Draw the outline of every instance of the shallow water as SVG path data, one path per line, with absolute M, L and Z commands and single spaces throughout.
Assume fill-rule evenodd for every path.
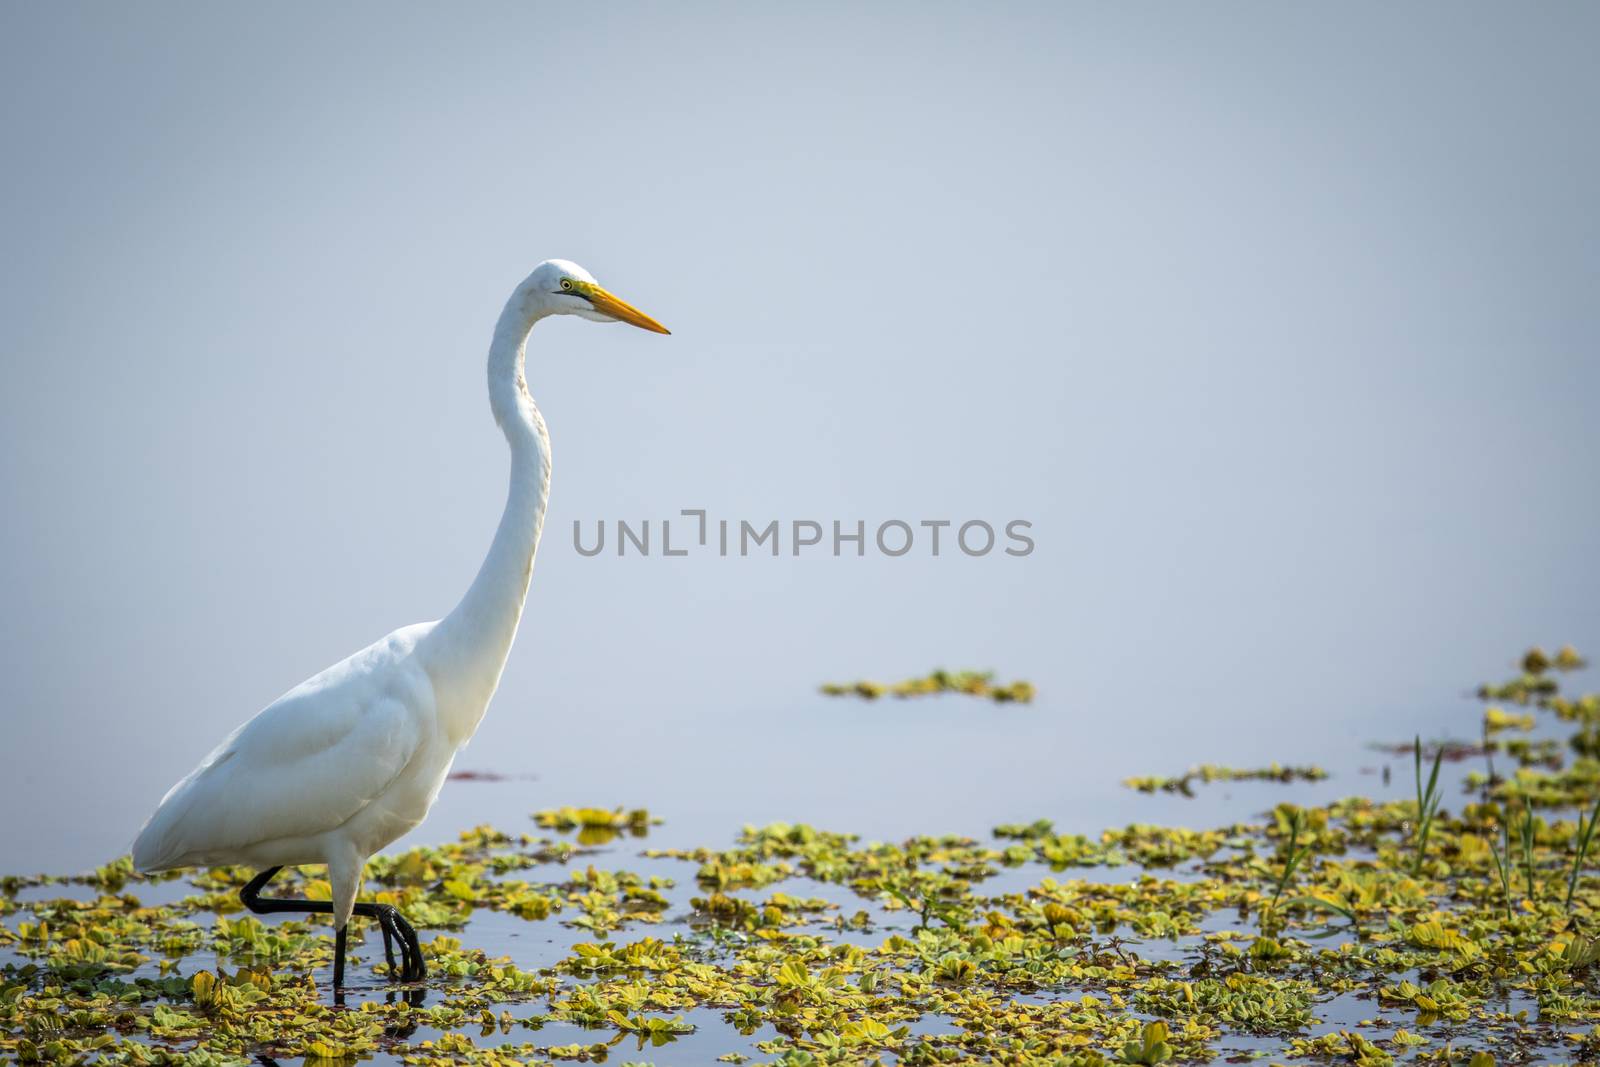
M 610 938 L 624 944 L 644 935 L 705 945 L 691 921 L 690 897 L 706 893 L 694 880 L 698 862 L 643 854 L 646 849 L 731 846 L 737 827 L 711 839 L 675 822 L 670 809 L 655 812 L 666 820 L 639 836 L 623 834 L 601 844 L 580 847 L 566 863 L 548 863 L 500 876 L 538 884 L 564 881 L 570 869 L 626 870 L 672 880 L 662 891 L 670 903 L 658 924 L 634 924 L 601 937 L 570 925 L 570 911 L 534 921 L 480 907 L 465 928 L 452 932 L 466 943 L 532 972 L 554 965 L 580 943 Z M 1198 828 L 1252 820 L 1283 799 L 1307 804 L 1357 792 L 1381 792 L 1381 779 L 1368 772 L 1382 765 L 1392 765 L 1391 791 L 1409 779 L 1409 759 L 1354 746 L 1336 763 L 1333 778 L 1317 783 L 1232 782 L 1198 786 L 1195 799 L 1167 794 L 1124 796 L 1108 789 L 1102 816 L 1135 810 L 1140 821 Z M 866 929 L 809 926 L 834 942 L 876 947 L 892 934 L 912 935 L 918 919 L 906 910 L 886 910 L 880 901 L 857 895 L 847 886 L 796 876 L 760 889 L 726 889 L 725 895 L 758 903 L 774 891 L 827 902 L 821 920 L 866 911 L 872 919 Z M 702 1064 L 732 1052 L 763 1059 L 756 1043 L 780 1036 L 767 1024 L 746 1035 L 729 1024 L 722 1010 L 699 1006 L 681 1014 L 694 1030 L 656 1048 L 624 1036 L 612 1051 L 621 1062 L 644 1061 L 659 1064 Z M 1015 866 L 997 866 L 977 887 L 988 898 L 1024 893 L 1044 879 L 1126 885 L 1145 878 L 1194 882 L 1202 877 L 1198 862 L 1151 870 L 1135 865 L 1054 869 L 1033 861 Z M 1364 993 L 1321 996 L 1313 1009 L 1319 1021 L 1306 1035 L 1332 1033 L 1365 1022 L 1368 1031 L 1406 1028 L 1441 1043 L 1476 1031 L 1446 1021 L 1421 1026 L 1412 1011 L 1386 1010 Z M 497 1043 L 587 1044 L 613 1039 L 615 1031 L 552 1021 L 533 1028 L 466 1028 L 482 1049 Z M 500 824 L 515 833 L 526 828 L 527 815 L 516 808 L 530 787 L 526 782 L 466 778 L 449 784 L 462 804 L 513 810 Z M 1124 926 L 1101 933 L 1148 961 L 1168 961 L 1184 970 L 1201 959 L 1201 936 L 1141 939 Z M 382 960 L 381 943 L 372 929 L 352 948 L 362 962 L 352 965 L 347 1000 L 395 1001 L 395 989 L 370 969 Z M 238 966 L 243 962 L 209 950 L 159 963 L 153 958 L 122 978 L 134 978 Z M 29 906 L 51 899 L 93 900 L 95 892 L 86 885 L 53 883 L 19 890 L 8 925 L 34 918 Z M 1225 1056 L 1282 1055 L 1282 1039 L 1230 1033 L 1215 1048 Z M 148 904 L 178 900 L 194 890 L 181 881 L 130 884 L 126 889 Z M 914 1036 L 955 1032 L 952 1020 L 932 1012 L 910 1024 Z M 1460 797 L 1459 778 L 1481 760 L 1446 766 L 1448 804 Z M 1017 995 L 1016 1001 L 1046 1004 L 1082 991 L 1048 990 Z M 1227 911 L 1207 914 L 1201 932 L 1235 928 L 1237 918 Z M 445 1038 L 447 1031 L 424 1025 L 398 1036 L 411 1043 Z M 414 1003 L 423 1008 L 443 1001 L 450 982 L 423 991 Z M 528 1002 L 490 1004 L 490 1011 L 529 1019 Z M 15 947 L 0 946 L 0 963 L 26 963 Z M 1508 999 L 1504 1011 L 1537 1008 L 1524 999 Z M 379 1051 L 376 1062 L 399 1063 L 397 1052 Z M 294 916 L 266 916 L 266 924 L 297 922 Z M 994 715 L 988 706 L 969 706 L 971 715 Z M 191 917 L 204 928 L 211 918 L 203 912 Z
M 799 761 L 790 764 L 828 818 L 811 820 L 820 828 L 900 841 L 914 832 L 966 835 L 1002 848 L 990 835 L 995 824 L 1053 818 L 1058 832 L 1098 836 L 1100 830 L 1136 823 L 1203 829 L 1263 821 L 1265 813 L 1283 800 L 1310 806 L 1357 794 L 1383 800 L 1412 795 L 1412 756 L 1375 748 L 1371 742 L 1399 743 L 1403 737 L 1364 738 L 1347 732 L 1343 742 L 1315 756 L 1331 776 L 1314 782 L 1223 781 L 1194 784 L 1194 797 L 1162 792 L 1143 794 L 1121 786 L 1109 771 L 1079 770 L 1068 779 L 1018 776 L 1009 792 L 994 797 L 963 788 L 960 777 L 896 796 L 894 804 L 866 809 L 839 802 L 853 784 Z M 755 790 L 748 819 L 717 819 L 714 811 L 738 808 L 742 798 L 712 774 L 680 773 L 660 803 L 637 783 L 601 773 L 602 782 L 557 798 L 575 806 L 616 799 L 649 804 L 659 824 L 576 848 L 568 858 L 483 877 L 550 886 L 589 866 L 671 881 L 659 923 L 635 922 L 601 935 L 574 925 L 572 909 L 536 921 L 480 906 L 465 927 L 447 931 L 467 945 L 534 973 L 571 956 L 575 945 L 609 939 L 624 945 L 647 935 L 682 944 L 709 959 L 722 950 L 704 934 L 704 915 L 689 903 L 708 891 L 695 882 L 699 862 L 645 853 L 660 850 L 732 847 L 742 825 L 771 822 L 772 791 Z M 470 749 L 426 825 L 390 852 L 420 841 L 448 842 L 456 829 L 488 822 L 509 833 L 575 843 L 580 837 L 538 829 L 529 818 L 533 808 L 550 806 L 551 784 L 536 775 L 472 760 Z M 865 731 L 985 736 L 1021 761 L 1040 758 L 1003 739 L 1062 712 L 1045 700 L 1031 707 L 999 706 L 955 695 L 908 701 L 819 700 L 819 714 L 854 721 Z M 797 875 L 759 889 L 725 889 L 727 897 L 759 903 L 775 892 L 824 902 L 826 909 L 795 929 L 873 950 L 894 934 L 913 936 L 918 916 L 843 884 Z M 612 1055 L 662 1064 L 698 1064 L 729 1053 L 771 1058 L 756 1047 L 779 1036 L 768 1023 L 741 1034 L 720 1007 L 697 1006 L 681 1013 L 693 1029 L 658 1047 L 634 1048 L 638 1039 L 624 1035 Z M 1044 880 L 1126 886 L 1144 879 L 1193 883 L 1205 877 L 1199 862 L 1149 868 L 1135 864 L 1059 868 L 1031 862 L 1008 866 L 995 863 L 974 889 L 988 899 L 1025 895 Z M 1485 1035 L 1484 1024 L 1421 1023 L 1412 1010 L 1386 1007 L 1366 992 L 1320 995 L 1312 1011 L 1318 1022 L 1301 1036 L 1314 1036 L 1364 1024 L 1365 1033 L 1409 1029 L 1439 1043 Z M 493 1015 L 508 1011 L 516 1026 L 465 1027 L 481 1049 L 495 1044 L 588 1045 L 618 1037 L 615 1030 L 540 1019 L 537 999 L 489 1003 Z M 1144 939 L 1127 926 L 1098 930 L 1095 941 L 1181 975 L 1204 959 L 1206 934 L 1242 926 L 1233 910 L 1204 913 L 1197 934 Z M 354 943 L 347 1001 L 396 1002 L 396 991 L 371 968 L 382 961 L 382 944 L 372 929 Z M 16 891 L 7 926 L 37 919 L 32 907 L 50 900 L 93 901 L 97 892 L 87 884 L 53 881 Z M 122 978 L 154 978 L 250 963 L 204 948 L 190 955 L 148 960 Z M 1227 1056 L 1283 1055 L 1283 1039 L 1230 1032 L 1212 1048 Z M 175 902 L 197 890 L 177 880 L 127 885 L 146 904 Z M 1442 766 L 1447 810 L 1463 804 L 1462 778 L 1485 763 L 1475 757 Z M 892 745 L 842 749 L 850 764 L 894 765 Z M 912 1035 L 949 1034 L 954 1020 L 932 1011 L 910 1023 Z M 1046 1005 L 1085 991 L 1068 987 L 1018 993 L 1016 1002 Z M 413 1002 L 423 1008 L 447 1002 L 456 983 L 435 979 Z M 1293 747 L 1296 731 L 1285 730 L 1274 758 L 1285 765 L 1313 762 Z M 443 1041 L 447 1032 L 426 1024 L 395 1036 L 404 1042 Z M 1193 760 L 1140 765 L 1142 774 L 1181 774 Z M 1051 795 L 1092 795 L 1093 802 L 1061 809 L 1041 799 Z M 0 963 L 24 964 L 28 960 L 16 945 L 0 945 Z M 1538 1006 L 1516 993 L 1501 1008 L 1508 1014 Z M 1481 704 L 1461 700 L 1461 721 L 1474 724 Z M 866 926 L 823 925 L 860 912 L 869 916 Z M 3 873 L 24 874 L 23 853 L 9 858 Z M 1040 798 L 1037 808 L 1019 811 L 1014 806 L 1027 793 Z M 298 922 L 295 916 L 266 916 L 268 926 Z M 398 1052 L 381 1048 L 376 1060 L 397 1063 Z M 189 918 L 206 929 L 213 917 L 203 911 Z M 1545 722 L 1536 736 L 1566 736 Z M 567 976 L 564 990 L 583 985 L 586 978 Z M 63 851 L 42 843 L 38 858 Z M 1139 749 L 1153 760 L 1160 745 Z M 886 832 L 913 823 L 905 834 Z
M 1379 798 L 1405 796 L 1403 762 L 1365 748 L 1361 732 L 1330 745 L 1286 726 L 1279 737 L 1214 735 L 1201 747 L 1183 730 L 1142 732 L 1134 743 L 1101 717 L 1080 717 L 1064 699 L 1042 695 L 1030 706 L 1001 706 L 954 696 L 905 701 L 814 698 L 804 720 L 744 722 L 745 740 L 673 734 L 651 737 L 643 774 L 612 768 L 608 752 L 633 750 L 638 740 L 569 737 L 545 746 L 545 758 L 477 741 L 463 751 L 426 822 L 386 851 L 450 839 L 460 828 L 487 823 L 512 832 L 525 828 L 531 811 L 565 805 L 647 806 L 666 821 L 652 831 L 651 844 L 669 848 L 720 844 L 743 826 L 785 821 L 848 830 L 868 839 L 895 840 L 932 832 L 985 837 L 995 825 L 1050 817 L 1059 830 L 1095 834 L 1105 827 L 1137 822 L 1202 827 L 1249 819 L 1289 794 L 1277 783 L 1220 782 L 1198 787 L 1196 798 L 1141 794 L 1119 785 L 1122 776 L 1181 773 L 1194 763 L 1320 763 L 1334 773 L 1327 781 L 1294 785 L 1294 800 L 1312 804 L 1358 793 Z M 0 873 L 87 871 L 122 851 L 146 813 L 118 794 L 135 787 L 97 776 L 76 781 L 70 790 L 45 784 L 41 765 L 12 751 L 0 760 L 14 765 L 16 783 L 37 801 L 26 822 L 11 821 L 0 857 Z M 1399 783 L 1383 787 L 1374 769 L 1393 762 Z M 1454 700 L 1468 724 L 1478 705 Z M 134 780 L 155 778 L 147 765 L 135 769 Z M 535 773 L 520 769 L 528 760 L 542 765 Z M 168 759 L 174 777 L 188 768 Z
M 694 1029 L 657 1048 L 624 1036 L 611 1051 L 617 1061 L 675 1065 L 702 1065 L 730 1053 L 741 1053 L 757 1061 L 770 1060 L 756 1045 L 780 1036 L 767 1024 L 746 1034 L 729 1024 L 723 1010 L 701 1007 L 678 1013 Z M 555 964 L 578 943 L 595 940 L 594 934 L 562 925 L 559 916 L 532 922 L 494 911 L 478 910 L 459 937 L 492 955 L 505 955 L 525 971 Z M 666 893 L 671 903 L 660 925 L 636 926 L 607 935 L 623 944 L 645 934 L 667 940 L 691 937 L 688 898 L 696 892 L 693 863 L 639 857 L 637 840 L 626 839 L 582 853 L 571 865 L 672 873 L 678 883 Z M 1312 1037 L 1362 1025 L 1367 1032 L 1406 1029 L 1430 1039 L 1432 1049 L 1451 1041 L 1483 1037 L 1483 1027 L 1441 1022 L 1423 1026 L 1412 1011 L 1382 1008 L 1367 993 L 1320 996 L 1313 1010 L 1319 1022 L 1301 1034 Z M 904 911 L 889 912 L 839 886 L 797 876 L 763 890 L 728 890 L 726 895 L 758 901 L 773 888 L 797 897 L 822 897 L 847 914 L 861 908 L 874 914 L 868 931 L 825 931 L 830 940 L 876 946 L 892 933 L 911 934 L 916 919 Z M 604 1043 L 616 1037 L 613 1030 L 553 1021 L 529 1028 L 463 1027 L 481 1049 L 530 1041 L 543 1046 Z M 989 896 L 1023 889 L 1045 878 L 1063 879 L 1091 876 L 1099 882 L 1122 883 L 1145 874 L 1137 868 L 1092 868 L 1058 871 L 1032 863 L 1002 870 L 981 886 Z M 403 994 L 372 972 L 371 965 L 383 961 L 381 944 L 373 931 L 351 948 L 361 962 L 351 966 L 346 998 L 352 1005 L 365 1000 L 393 1003 Z M 1201 959 L 1202 937 L 1140 940 L 1121 927 L 1115 933 L 1129 938 L 1126 949 L 1149 961 L 1170 960 L 1185 967 Z M 1230 1033 L 1211 1047 L 1224 1058 L 1272 1055 L 1276 1062 L 1297 1062 L 1283 1055 L 1283 1038 Z M 243 961 L 219 953 L 201 952 L 167 961 L 179 973 L 238 966 Z M 22 908 L 10 917 L 12 923 L 30 917 L 26 901 L 61 896 L 83 899 L 85 886 L 32 887 L 17 897 Z M 912 1035 L 952 1034 L 958 1029 L 949 1018 L 932 1012 L 909 1024 Z M 184 896 L 182 882 L 129 886 L 147 903 Z M 442 1040 L 450 1031 L 425 1024 L 395 1035 L 409 1043 Z M 1045 1005 L 1083 992 L 1066 989 L 1017 994 L 1015 1001 Z M 528 1019 L 530 1005 L 526 1001 L 490 1003 L 491 1012 Z M 442 1002 L 450 983 L 429 989 L 411 1002 L 421 1008 Z M 1516 996 L 1505 1001 L 1504 1012 L 1538 1011 L 1532 1000 Z M 157 977 L 167 972 L 153 960 L 122 977 Z M 535 868 L 524 873 L 531 880 L 562 878 L 561 870 Z M 0 964 L 27 962 L 16 950 L 0 946 Z M 369 1062 L 399 1065 L 399 1052 L 379 1051 Z M 1158 877 L 1197 877 L 1192 870 L 1180 868 Z M 1206 929 L 1238 925 L 1213 916 Z M 1555 1042 L 1540 1051 L 1555 1058 L 1564 1050 Z M 293 917 L 266 916 L 267 924 L 296 921 Z M 204 926 L 210 919 L 202 913 L 193 918 Z

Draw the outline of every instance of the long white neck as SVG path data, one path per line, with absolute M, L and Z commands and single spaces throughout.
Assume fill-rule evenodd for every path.
M 500 317 L 488 355 L 488 384 L 491 408 L 509 443 L 511 456 L 509 495 L 493 543 L 473 583 L 455 609 L 436 625 L 423 647 L 424 662 L 434 682 L 441 717 L 453 743 L 462 744 L 473 734 L 496 688 L 520 622 L 545 517 L 551 474 L 550 440 L 544 421 L 525 383 L 525 352 L 528 335 L 538 316 L 530 316 L 515 296 Z

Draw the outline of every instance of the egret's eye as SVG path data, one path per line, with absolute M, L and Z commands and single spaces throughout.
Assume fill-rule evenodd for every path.
M 562 279 L 560 284 L 562 289 L 566 291 L 572 290 L 573 284 L 570 279 Z

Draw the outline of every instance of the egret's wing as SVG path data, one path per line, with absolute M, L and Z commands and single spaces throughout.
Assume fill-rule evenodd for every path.
M 286 695 L 239 728 L 168 794 L 134 843 L 134 864 L 143 871 L 223 860 L 207 859 L 263 842 L 313 836 L 337 828 L 383 794 L 415 755 L 422 741 L 422 715 L 394 696 L 382 693 L 370 680 L 345 676 L 324 687 L 309 683 Z

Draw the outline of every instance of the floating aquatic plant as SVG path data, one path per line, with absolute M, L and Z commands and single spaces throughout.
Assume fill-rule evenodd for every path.
M 1496 706 L 1491 706 L 1485 709 L 1484 718 L 1485 732 L 1491 734 L 1508 730 L 1528 731 L 1534 728 L 1536 720 L 1532 713 L 1509 713 Z
M 1420 741 L 1412 742 L 1418 801 L 1352 796 L 1322 804 L 1282 804 L 1250 822 L 1195 828 L 1140 823 L 1081 833 L 1044 819 L 998 827 L 984 840 L 949 834 L 881 843 L 799 824 L 751 826 L 721 844 L 666 849 L 588 845 L 583 831 L 626 834 L 655 822 L 641 809 L 554 809 L 537 816 L 541 836 L 477 827 L 446 843 L 373 859 L 368 896 L 403 908 L 424 927 L 429 983 L 353 991 L 359 1011 L 327 1003 L 331 929 L 314 917 L 265 922 L 238 910 L 236 894 L 251 872 L 227 868 L 144 879 L 123 858 L 82 876 L 0 876 L 0 1062 L 230 1065 L 256 1058 L 348 1063 L 375 1057 L 417 1065 L 625 1061 L 650 1048 L 663 1060 L 783 1065 L 993 1063 L 1032 1067 L 1236 1060 L 1453 1063 L 1590 1062 L 1599 1058 L 1600 883 L 1584 876 L 1600 811 L 1600 763 L 1583 756 L 1563 770 L 1531 764 L 1445 811 L 1441 771 L 1424 776 Z M 1528 700 L 1541 723 L 1600 724 L 1600 701 L 1562 695 L 1559 683 Z M 284 871 L 285 893 L 327 894 L 320 870 Z M 353 951 L 381 958 L 376 930 L 358 920 Z M 1559 675 L 1560 653 L 1519 664 L 1531 678 Z M 1563 906 L 1536 882 L 1559 869 L 1568 876 Z M 1249 928 L 1250 910 L 1270 919 L 1271 932 Z M 1518 908 L 1511 897 L 1517 879 L 1530 890 Z
M 1122 1050 L 1122 1058 L 1126 1063 L 1152 1065 L 1161 1063 L 1172 1058 L 1172 1051 L 1167 1042 L 1170 1032 L 1168 1025 L 1160 1020 L 1145 1025 L 1138 1040 L 1126 1043 Z
M 871 681 L 860 681 L 853 683 L 825 683 L 819 688 L 822 694 L 832 696 L 857 696 L 871 701 L 886 696 L 904 698 L 949 693 L 955 693 L 991 699 L 998 703 L 1030 703 L 1036 694 L 1033 685 L 1025 681 L 1016 681 L 1009 684 L 994 684 L 992 672 L 961 671 L 951 672 L 939 669 L 926 676 L 888 685 Z
M 613 809 L 564 807 L 534 813 L 533 818 L 539 826 L 561 832 L 578 831 L 579 844 L 590 845 L 604 844 L 620 834 L 627 833 L 637 837 L 645 836 L 650 826 L 662 820 L 652 818 L 646 809 L 626 809 L 619 807 Z
M 1284 766 L 1274 763 L 1266 767 L 1243 769 L 1208 764 L 1195 767 L 1179 777 L 1136 777 L 1125 779 L 1122 785 L 1146 793 L 1165 792 L 1194 797 L 1193 783 L 1209 783 L 1219 781 L 1263 781 L 1285 783 L 1300 781 L 1321 781 L 1329 776 L 1320 766 Z

